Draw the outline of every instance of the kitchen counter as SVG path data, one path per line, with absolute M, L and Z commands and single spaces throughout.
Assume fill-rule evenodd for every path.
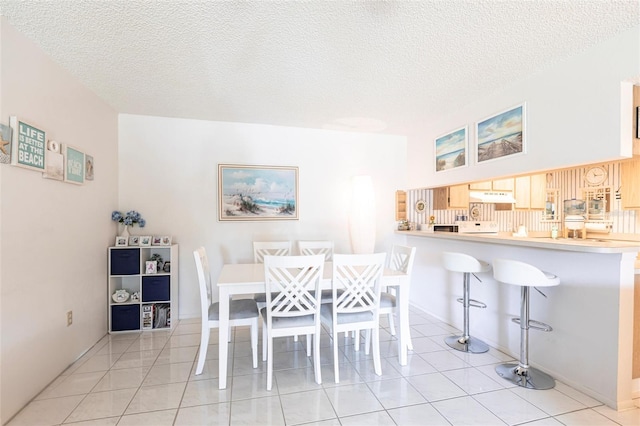
M 395 243 L 417 247 L 412 277 L 411 304 L 458 329 L 463 329 L 462 309 L 456 300 L 462 293 L 462 274 L 445 271 L 442 262 L 442 253 L 446 251 L 465 253 L 490 263 L 499 258 L 521 260 L 560 277 L 560 286 L 543 289 L 546 298 L 533 291 L 531 297 L 531 319 L 549 323 L 554 329 L 549 333 L 531 332 L 529 363 L 615 409 L 621 410 L 633 407 L 634 380 L 632 376 L 634 293 L 634 277 L 640 241 L 621 241 L 635 236 L 613 235 L 584 239 L 551 239 L 547 233 L 530 231 L 528 237 L 516 237 L 509 233 L 487 234 L 432 233 L 423 231 L 395 231 Z M 470 321 L 471 335 L 518 359 L 520 347 L 520 328 L 510 320 L 520 314 L 520 287 L 497 282 L 491 272 L 476 274 L 481 281 L 471 280 L 471 297 L 487 304 L 487 309 L 472 309 Z
M 397 234 L 402 234 L 427 238 L 465 241 L 537 248 L 578 252 L 593 253 L 613 253 L 636 252 L 640 252 L 640 241 L 625 241 L 600 238 L 572 239 L 570 238 L 563 238 L 553 239 L 547 236 L 514 237 L 511 233 L 502 232 L 497 234 L 481 233 L 461 233 L 416 231 L 396 231 Z

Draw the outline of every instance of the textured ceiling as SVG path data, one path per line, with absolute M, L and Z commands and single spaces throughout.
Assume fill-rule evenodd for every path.
M 379 131 L 418 136 L 428 123 L 512 82 L 586 49 L 640 23 L 639 1 L 577 0 L 555 1 L 498 0 L 361 1 L 139 1 L 28 1 L 0 0 L 0 14 L 120 113 L 305 127 Z

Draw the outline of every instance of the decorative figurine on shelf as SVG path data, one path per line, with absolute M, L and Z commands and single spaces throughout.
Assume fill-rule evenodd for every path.
M 138 291 L 136 292 L 134 292 L 131 297 L 132 301 L 140 302 L 138 301 L 142 300 L 140 298 L 140 292 Z
M 429 218 L 429 226 L 431 226 L 435 225 L 435 216 L 431 215 Z
M 120 290 L 116 290 L 112 296 L 112 299 L 117 303 L 122 303 L 127 301 L 128 300 L 130 295 L 126 289 L 118 289 Z
M 157 264 L 157 271 L 162 271 L 163 269 L 164 261 L 163 263 L 163 258 L 157 253 L 155 253 L 151 256 L 150 261 L 155 261 Z

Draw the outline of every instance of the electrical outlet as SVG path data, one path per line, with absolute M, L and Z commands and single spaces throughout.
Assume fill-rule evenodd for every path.
M 73 313 L 72 311 L 68 311 L 67 314 L 67 326 L 71 326 L 73 322 Z

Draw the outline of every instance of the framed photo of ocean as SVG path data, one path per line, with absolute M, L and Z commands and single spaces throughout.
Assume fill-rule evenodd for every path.
M 499 159 L 503 157 L 526 153 L 526 133 L 525 135 L 526 103 L 511 108 L 482 120 L 476 123 L 476 158 L 478 163 Z
M 435 168 L 436 172 L 454 169 L 455 168 L 467 166 L 468 162 L 468 126 L 464 126 L 441 136 L 435 139 Z
M 277 220 L 298 220 L 298 168 L 281 166 L 262 166 L 218 164 L 218 220 L 223 221 L 254 221 Z
M 37 128 L 20 120 L 15 116 L 10 116 L 10 126 L 12 129 L 12 145 L 11 164 L 35 171 L 45 172 L 46 139 L 45 131 Z

